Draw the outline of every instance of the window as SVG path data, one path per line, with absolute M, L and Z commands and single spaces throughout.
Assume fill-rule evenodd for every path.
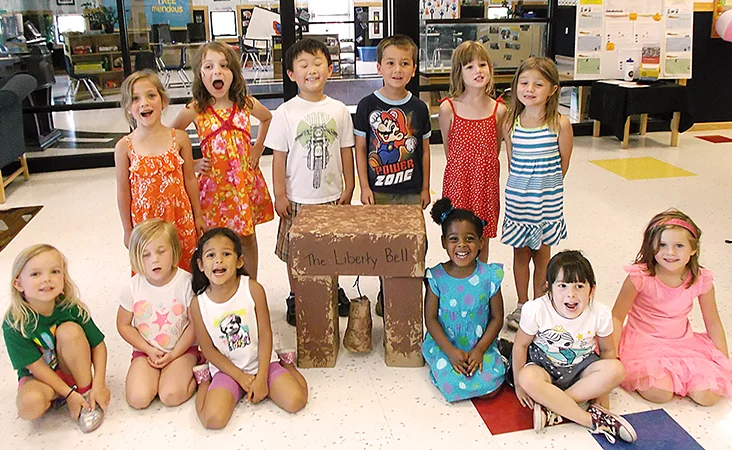
M 86 31 L 86 22 L 82 14 L 70 14 L 68 15 L 57 15 L 56 20 L 57 24 L 56 28 L 57 36 L 57 43 L 63 43 L 63 33 L 70 32 L 80 32 L 82 33 Z
M 237 36 L 236 15 L 235 11 L 214 11 L 210 13 L 211 17 L 211 29 L 213 37 L 233 36 Z

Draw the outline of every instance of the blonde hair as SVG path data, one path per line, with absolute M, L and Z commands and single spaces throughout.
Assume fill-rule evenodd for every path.
M 691 275 L 687 288 L 693 285 L 699 275 L 700 266 L 699 261 L 700 247 L 699 242 L 701 237 L 702 231 L 693 221 L 690 217 L 678 210 L 672 208 L 658 214 L 651 219 L 644 232 L 643 241 L 642 245 L 633 263 L 645 265 L 646 272 L 652 276 L 656 276 L 656 267 L 657 263 L 655 256 L 658 252 L 660 243 L 661 235 L 665 230 L 673 228 L 679 228 L 687 231 L 690 245 L 695 252 L 691 257 L 687 265 Z M 673 222 L 682 223 L 683 226 L 674 224 Z M 687 224 L 691 229 L 687 228 Z
M 88 321 L 90 317 L 87 306 L 79 299 L 78 288 L 68 275 L 68 262 L 63 254 L 54 247 L 47 244 L 37 244 L 23 250 L 16 258 L 12 266 L 10 306 L 5 316 L 5 322 L 12 328 L 21 332 L 23 337 L 28 338 L 26 328 L 34 329 L 38 323 L 38 314 L 26 300 L 24 294 L 15 287 L 15 282 L 23 269 L 30 260 L 43 253 L 50 251 L 56 252 L 62 260 L 62 269 L 64 282 L 63 291 L 56 300 L 56 306 L 66 310 L 76 305 L 79 309 L 79 316 L 84 323 Z
M 144 271 L 143 253 L 146 246 L 153 240 L 159 237 L 163 237 L 171 246 L 173 259 L 173 266 L 177 266 L 182 254 L 182 248 L 175 227 L 171 224 L 159 218 L 148 219 L 136 225 L 132 231 L 129 244 L 129 255 L 130 261 L 133 271 L 147 277 L 147 275 Z
M 559 86 L 560 82 L 559 78 L 559 74 L 555 64 L 551 59 L 543 57 L 532 57 L 525 60 L 517 70 L 513 79 L 511 86 L 511 96 L 508 108 L 507 120 L 511 120 L 510 125 L 511 131 L 516 123 L 516 120 L 524 110 L 525 106 L 518 100 L 517 93 L 518 80 L 521 74 L 527 71 L 536 70 L 547 82 L 556 87 L 555 91 L 548 99 L 545 106 L 545 116 L 546 122 L 551 130 L 558 133 L 561 114 L 559 112 Z
M 151 71 L 147 70 L 143 70 L 132 73 L 123 82 L 120 89 L 121 97 L 121 105 L 128 122 L 133 129 L 137 126 L 134 118 L 128 111 L 133 102 L 133 87 L 136 82 L 142 80 L 147 80 L 155 87 L 163 102 L 164 108 L 169 102 L 169 97 L 162 83 L 157 75 Z
M 194 106 L 197 112 L 201 113 L 214 103 L 214 99 L 203 82 L 201 74 L 201 70 L 204 58 L 209 51 L 223 54 L 226 59 L 228 67 L 232 73 L 233 77 L 231 85 L 228 92 L 228 98 L 241 109 L 248 108 L 252 108 L 254 104 L 249 94 L 245 80 L 243 76 L 239 58 L 233 49 L 228 44 L 216 41 L 205 43 L 198 51 L 195 60 L 193 69 L 194 75 L 194 79 L 192 87 L 192 96 L 194 100 Z
M 485 90 L 486 94 L 490 95 L 493 93 L 494 81 L 494 67 L 489 54 L 484 45 L 476 41 L 465 41 L 456 48 L 453 53 L 451 63 L 452 70 L 450 78 L 450 88 L 448 96 L 453 98 L 461 96 L 465 91 L 465 84 L 463 78 L 463 67 L 475 60 L 483 61 L 487 62 L 489 70 L 489 80 Z

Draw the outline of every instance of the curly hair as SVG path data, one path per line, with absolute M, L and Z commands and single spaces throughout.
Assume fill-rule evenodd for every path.
M 242 256 L 242 251 L 241 242 L 238 236 L 230 229 L 223 227 L 218 227 L 209 230 L 200 238 L 192 257 L 190 266 L 192 275 L 192 290 L 197 295 L 201 294 L 210 286 L 210 281 L 204 272 L 200 269 L 198 264 L 202 259 L 203 249 L 207 241 L 215 237 L 220 236 L 228 238 L 232 243 L 234 248 L 234 252 L 238 258 Z M 243 266 L 237 270 L 237 276 L 249 276 Z
M 443 237 L 447 235 L 450 224 L 456 221 L 464 221 L 470 223 L 474 226 L 477 236 L 483 236 L 484 223 L 479 217 L 469 210 L 458 208 L 454 208 L 450 199 L 446 197 L 436 201 L 431 209 L 430 214 L 433 220 L 441 226 L 442 233 Z

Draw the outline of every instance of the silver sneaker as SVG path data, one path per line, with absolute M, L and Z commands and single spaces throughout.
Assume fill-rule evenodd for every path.
M 83 408 L 80 413 L 78 421 L 81 431 L 85 433 L 89 433 L 97 429 L 103 421 L 104 415 L 103 409 L 96 403 L 94 409 L 90 411 L 90 410 Z M 83 394 L 84 399 L 89 403 L 89 392 Z
M 507 328 L 513 331 L 517 331 L 519 329 L 519 325 L 521 317 L 521 312 L 523 304 L 518 303 L 516 309 L 506 317 L 506 324 Z

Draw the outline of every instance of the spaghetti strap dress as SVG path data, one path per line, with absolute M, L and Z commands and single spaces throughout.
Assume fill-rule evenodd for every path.
M 164 153 L 157 155 L 140 155 L 135 151 L 129 136 L 125 137 L 129 150 L 130 160 L 129 175 L 131 194 L 131 217 L 133 226 L 147 219 L 154 218 L 160 218 L 174 225 L 176 229 L 182 248 L 182 254 L 178 266 L 183 269 L 190 272 L 190 261 L 197 243 L 197 233 L 189 197 L 184 185 L 183 166 L 184 161 L 180 154 L 180 150 L 176 141 L 176 130 L 172 129 L 172 146 Z
M 235 105 L 229 109 L 217 111 L 211 106 L 197 116 L 197 127 L 201 143 L 202 155 L 210 160 L 211 168 L 208 174 L 199 174 L 200 203 L 206 225 L 210 228 L 217 227 L 226 227 L 241 235 L 253 235 L 255 225 L 267 222 L 274 218 L 274 208 L 266 183 L 259 167 L 252 169 L 249 164 L 251 149 L 250 118 L 249 108 L 241 109 Z
M 508 178 L 505 191 L 505 210 L 501 242 L 516 248 L 528 247 L 537 251 L 542 245 L 551 246 L 557 245 L 567 234 L 563 211 L 563 202 L 564 192 L 560 153 L 558 143 L 558 134 L 550 129 L 548 124 L 535 128 L 523 127 L 517 117 L 511 134 L 512 152 Z
M 451 99 L 445 98 L 453 110 L 454 118 L 449 133 L 447 162 L 443 180 L 443 197 L 450 198 L 454 207 L 470 210 L 485 221 L 483 236 L 489 238 L 496 238 L 498 221 L 500 210 L 500 176 L 499 147 L 497 139 L 497 119 L 496 115 L 499 103 L 503 99 L 498 99 L 491 115 L 482 119 L 467 119 L 458 115 Z

